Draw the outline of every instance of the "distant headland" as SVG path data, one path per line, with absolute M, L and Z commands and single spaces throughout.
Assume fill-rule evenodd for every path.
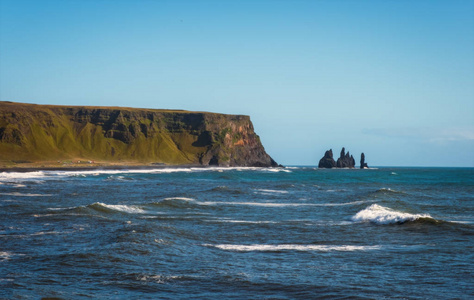
M 345 148 L 343 147 L 340 153 L 340 157 L 335 162 L 333 155 L 332 149 L 326 151 L 324 155 L 320 160 L 318 166 L 320 168 L 355 168 L 355 160 L 353 156 L 349 152 L 345 153 Z M 361 152 L 360 169 L 369 168 L 365 160 L 365 154 Z
M 43 167 L 94 167 L 119 165 L 148 166 L 243 166 L 274 167 L 278 165 L 266 152 L 258 136 L 255 132 L 249 116 L 175 110 L 143 109 L 119 107 L 71 106 L 40 105 L 0 101 L 0 168 Z

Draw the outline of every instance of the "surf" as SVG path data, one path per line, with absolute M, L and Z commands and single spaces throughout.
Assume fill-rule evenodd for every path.
M 376 204 L 373 204 L 368 207 L 360 211 L 351 218 L 353 222 L 369 222 L 380 225 L 393 224 L 402 224 L 407 222 L 411 222 L 419 220 L 429 220 L 436 221 L 431 215 L 427 214 L 413 214 L 396 210 Z
M 363 251 L 378 250 L 382 248 L 379 245 L 373 246 L 347 245 L 333 245 L 289 244 L 252 244 L 248 245 L 236 244 L 218 244 L 214 245 L 210 244 L 204 244 L 204 246 L 217 248 L 217 249 L 230 251 L 243 252 L 261 251 L 266 252 L 293 251 L 317 251 L 321 252 L 342 251 L 346 252 L 359 251 Z

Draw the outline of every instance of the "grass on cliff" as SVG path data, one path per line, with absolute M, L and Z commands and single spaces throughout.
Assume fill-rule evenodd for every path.
M 224 141 L 228 134 L 233 144 L 241 139 L 242 135 L 228 127 L 249 126 L 249 116 L 238 116 L 209 113 L 198 113 L 189 111 L 111 107 L 100 107 L 39 105 L 5 102 L 0 102 L 0 163 L 7 166 L 29 162 L 51 162 L 76 160 L 142 164 L 151 163 L 162 163 L 176 165 L 198 164 L 200 158 L 211 150 L 211 155 L 218 155 L 221 162 L 231 161 L 234 151 Z M 87 115 L 100 109 L 116 114 L 113 120 L 104 119 L 97 123 L 90 122 L 91 115 Z M 127 139 L 114 137 L 115 133 L 125 135 Z

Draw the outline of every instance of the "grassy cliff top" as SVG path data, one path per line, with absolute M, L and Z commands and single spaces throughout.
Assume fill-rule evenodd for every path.
M 275 166 L 276 164 L 265 151 L 258 136 L 255 132 L 249 116 L 179 110 L 133 108 L 125 107 L 44 105 L 0 101 L 0 167 L 11 168 L 27 166 L 28 164 L 49 166 L 58 164 L 75 168 L 78 163 L 100 162 L 107 165 L 162 165 Z
M 201 111 L 191 111 L 179 109 L 164 109 L 142 108 L 127 107 L 115 106 L 94 106 L 72 105 L 61 105 L 39 104 L 25 103 L 9 101 L 0 101 L 0 109 L 7 109 L 13 111 L 16 109 L 32 109 L 36 110 L 55 109 L 74 109 L 81 110 L 79 109 L 92 110 L 117 110 L 135 112 L 145 112 L 168 113 L 193 114 L 199 114 L 222 115 L 234 115 L 232 114 L 227 114 L 211 112 Z M 238 115 L 240 116 L 249 117 L 246 115 Z

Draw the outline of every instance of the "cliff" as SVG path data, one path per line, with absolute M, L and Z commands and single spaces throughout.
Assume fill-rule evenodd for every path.
M 83 160 L 113 162 L 122 162 L 144 164 L 151 163 L 173 165 L 260 166 L 264 167 L 277 166 L 276 162 L 266 153 L 258 136 L 255 132 L 249 116 L 220 114 L 216 113 L 111 107 L 91 107 L 40 105 L 6 102 L 0 102 L 0 162 L 5 166 L 21 162 L 34 162 L 68 160 Z

